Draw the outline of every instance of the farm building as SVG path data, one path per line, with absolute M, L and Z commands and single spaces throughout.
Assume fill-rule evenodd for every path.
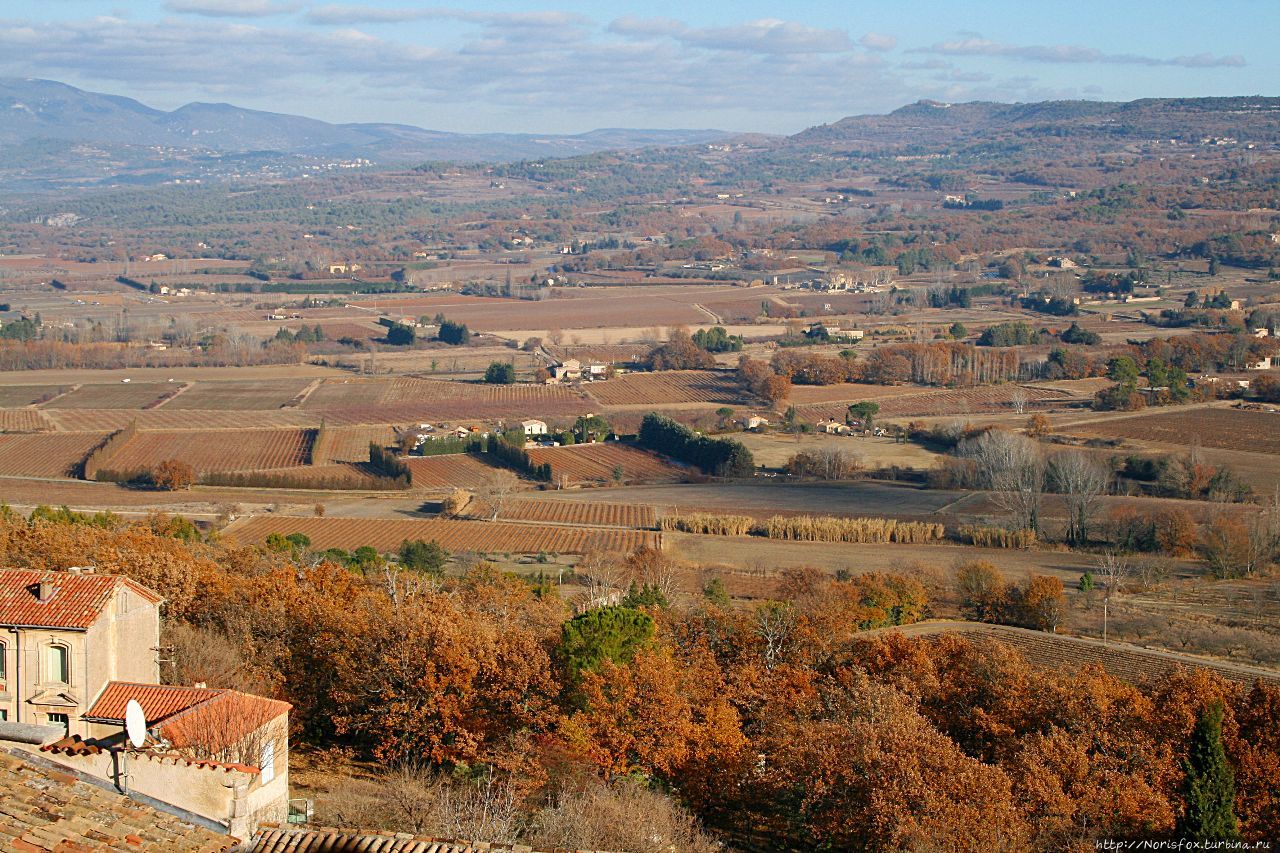
M 746 421 L 746 429 L 755 430 L 769 426 L 769 420 L 760 416 L 750 416 Z
M 544 421 L 538 420 L 526 420 L 521 423 L 525 436 L 531 436 L 546 435 L 548 432 L 548 426 Z
M 580 361 L 576 359 L 567 359 L 559 365 L 552 366 L 549 370 L 550 378 L 547 380 L 549 384 L 580 380 L 582 376 L 582 366 Z

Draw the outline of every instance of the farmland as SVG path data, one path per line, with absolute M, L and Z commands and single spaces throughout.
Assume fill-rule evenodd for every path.
M 162 395 L 175 391 L 179 386 L 172 383 L 152 382 L 117 382 L 113 384 L 85 384 L 45 404 L 45 409 L 139 409 L 158 400 Z
M 351 550 L 368 544 L 382 551 L 394 551 L 404 540 L 434 541 L 451 552 L 481 552 L 582 554 L 594 550 L 629 552 L 646 545 L 658 546 L 661 534 L 647 531 L 547 525 L 516 522 L 495 522 L 433 519 L 429 520 L 405 519 L 397 520 L 291 517 L 272 515 L 244 519 L 227 528 L 226 535 L 242 543 L 260 543 L 270 534 L 302 533 L 310 537 L 312 546 L 319 549 L 336 548 Z
M 586 482 L 638 481 L 661 482 L 678 480 L 687 474 L 685 470 L 655 455 L 633 447 L 616 443 L 604 443 L 555 448 L 535 448 L 528 451 L 534 465 L 550 464 L 554 481 L 564 479 L 571 483 Z
M 412 484 L 415 489 L 447 489 L 452 488 L 473 489 L 478 487 L 494 475 L 496 469 L 475 456 L 466 453 L 423 457 L 409 457 L 404 460 L 412 475 Z
M 649 374 L 645 373 L 629 374 L 610 380 L 592 383 L 588 389 L 591 396 L 602 405 L 610 407 L 635 406 L 651 406 L 692 403 L 738 405 L 743 403 L 743 393 L 732 374 L 703 371 L 668 371 Z
M 961 415 L 988 412 L 1012 412 L 1015 398 L 1022 397 L 1027 408 L 1032 409 L 1077 400 L 1074 396 L 1058 390 L 1009 384 L 995 386 L 923 391 L 901 387 L 901 394 L 851 398 L 850 402 L 860 399 L 873 399 L 880 405 L 879 418 Z M 847 403 L 833 403 L 796 405 L 803 418 L 810 420 L 834 419 L 842 420 L 847 409 Z
M 1149 414 L 1098 421 L 1071 427 L 1070 431 L 1077 434 L 1110 436 L 1134 440 L 1177 445 L 1199 444 L 1205 447 L 1273 454 L 1280 454 L 1280 414 L 1270 412 L 1214 407 L 1193 410 L 1152 410 Z
M 63 477 L 76 477 L 76 470 L 91 450 L 105 438 L 106 433 L 30 433 L 0 435 L 0 476 Z
M 308 461 L 313 431 L 298 429 L 289 430 L 247 429 L 231 431 L 140 431 L 100 464 L 102 469 L 125 472 L 150 470 L 165 460 L 179 459 L 190 465 L 199 474 L 207 473 L 281 468 L 304 465 Z
M 503 506 L 499 518 L 504 521 L 512 521 L 648 529 L 656 526 L 656 512 L 654 506 L 639 504 L 617 503 L 605 503 L 590 501 L 530 500 L 514 500 Z M 486 509 L 482 502 L 477 502 L 475 507 L 468 507 L 468 516 L 487 518 Z
M 223 410 L 267 410 L 281 408 L 310 384 L 306 379 L 278 379 L 213 382 L 199 382 L 164 404 L 166 409 Z

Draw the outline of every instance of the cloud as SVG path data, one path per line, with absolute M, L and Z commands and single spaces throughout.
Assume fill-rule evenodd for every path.
M 777 19 L 761 19 L 731 26 L 695 28 L 669 18 L 642 18 L 627 16 L 614 20 L 607 28 L 612 33 L 634 39 L 670 38 L 683 45 L 719 51 L 778 55 L 791 54 L 829 54 L 851 52 L 855 47 L 847 32 L 837 29 L 818 28 L 799 23 Z
M 1247 64 L 1241 55 L 1217 56 L 1206 54 L 1168 58 L 1159 58 L 1133 54 L 1108 54 L 1096 49 L 1077 45 L 1014 45 L 990 40 L 975 36 L 942 42 L 913 51 L 950 56 L 981 56 L 1011 58 L 1034 62 L 1068 64 L 1101 64 L 1185 67 L 1189 68 L 1240 67 Z
M 315 112 L 332 120 L 378 115 L 427 126 L 519 129 L 563 127 L 565 122 L 661 126 L 692 122 L 775 130 L 783 120 L 798 126 L 831 113 L 890 109 L 915 96 L 884 63 L 853 46 L 845 33 L 774 21 L 755 21 L 736 27 L 698 30 L 669 22 L 621 19 L 608 26 L 585 26 L 573 15 L 518 16 L 433 9 L 432 14 L 476 22 L 476 33 L 450 34 L 448 42 L 424 45 L 396 29 L 387 32 L 332 7 L 317 7 L 329 26 L 261 26 L 215 19 L 197 28 L 181 17 L 149 21 L 102 19 L 51 22 L 7 21 L 0 28 L 0 75 L 52 77 L 87 82 L 92 89 L 138 92 L 168 104 L 211 97 L 276 111 Z M 773 104 L 766 116 L 759 112 L 760 103 Z
M 197 15 L 209 17 L 246 17 L 250 18 L 274 16 L 295 11 L 300 7 L 300 3 L 292 2 L 275 2 L 271 0 L 168 0 L 165 5 L 166 9 L 176 13 Z
M 576 14 L 554 11 L 498 13 L 476 12 L 450 7 L 373 7 L 358 5 L 328 4 L 310 8 L 306 19 L 313 24 L 330 25 L 378 24 L 403 23 L 424 20 L 454 20 L 490 26 L 506 27 L 549 28 L 577 26 L 587 22 L 586 18 Z
M 876 51 L 887 51 L 891 50 L 897 46 L 898 40 L 895 36 L 872 32 L 868 32 L 858 41 L 865 49 Z

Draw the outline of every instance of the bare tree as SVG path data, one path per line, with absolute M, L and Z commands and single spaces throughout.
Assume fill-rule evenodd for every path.
M 1015 386 L 1010 393 L 1010 404 L 1016 414 L 1022 415 L 1029 401 L 1029 395 L 1026 389 L 1021 386 Z
M 587 586 L 587 599 L 591 606 L 597 606 L 622 592 L 629 573 L 619 555 L 609 552 L 594 550 L 586 552 L 574 567 L 575 574 L 584 579 Z
M 510 470 L 500 469 L 489 474 L 475 490 L 477 496 L 485 505 L 490 514 L 489 521 L 497 520 L 503 509 L 519 485 L 519 479 Z
M 1055 454 L 1049 459 L 1048 466 L 1049 477 L 1055 490 L 1063 495 L 1068 514 L 1066 537 L 1071 544 L 1078 545 L 1087 543 L 1089 527 L 1101 504 L 1102 498 L 1108 491 L 1111 481 L 1111 470 L 1090 454 L 1076 449 Z
M 785 652 L 795 630 L 797 619 L 795 608 L 789 603 L 773 601 L 758 606 L 754 612 L 756 633 L 764 644 L 765 669 L 772 669 L 779 661 Z
M 1131 568 L 1128 556 L 1116 551 L 1108 551 L 1099 556 L 1097 564 L 1098 575 L 1103 585 L 1103 639 L 1105 644 L 1108 637 L 1108 626 L 1109 612 L 1112 596 L 1117 596 L 1123 592 L 1125 584 L 1131 572 Z
M 994 502 L 1010 516 L 1018 527 L 1039 532 L 1041 507 L 1045 483 L 1045 461 L 1040 445 L 1026 436 L 1002 430 L 989 430 L 974 438 L 964 440 L 957 447 L 957 456 L 975 462 L 972 469 L 976 487 L 991 490 Z

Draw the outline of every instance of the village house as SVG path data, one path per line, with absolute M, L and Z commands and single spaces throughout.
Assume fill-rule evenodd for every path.
M 247 840 L 260 820 L 285 820 L 288 808 L 288 703 L 229 690 L 159 684 L 160 596 L 128 577 L 98 574 L 87 567 L 60 571 L 0 570 L 0 678 L 0 749 L 33 762 L 63 768 L 82 778 L 184 816 L 201 825 Z M 126 734 L 127 706 L 137 701 L 145 719 L 144 743 L 135 746 Z
M 521 425 L 525 436 L 542 436 L 548 434 L 548 427 L 546 423 L 540 420 L 524 420 Z
M 746 429 L 751 430 L 757 430 L 765 428 L 769 425 L 769 420 L 759 415 L 754 415 L 747 418 L 745 425 Z
M 357 263 L 349 263 L 343 262 L 341 263 L 332 263 L 328 265 L 328 270 L 329 274 L 344 274 L 355 273 L 361 269 L 361 265 Z
M 558 365 L 553 366 L 548 369 L 550 377 L 546 384 L 555 384 L 580 380 L 582 376 L 582 366 L 580 361 L 576 359 L 568 359 Z
M 160 596 L 124 576 L 97 575 L 92 569 L 74 568 L 64 571 L 0 570 L 0 721 L 56 726 L 66 734 L 88 734 L 82 715 L 97 696 L 112 679 L 158 682 L 157 650 L 160 642 Z
M 1272 368 L 1272 357 L 1267 356 L 1245 364 L 1245 368 L 1248 370 L 1268 370 Z

